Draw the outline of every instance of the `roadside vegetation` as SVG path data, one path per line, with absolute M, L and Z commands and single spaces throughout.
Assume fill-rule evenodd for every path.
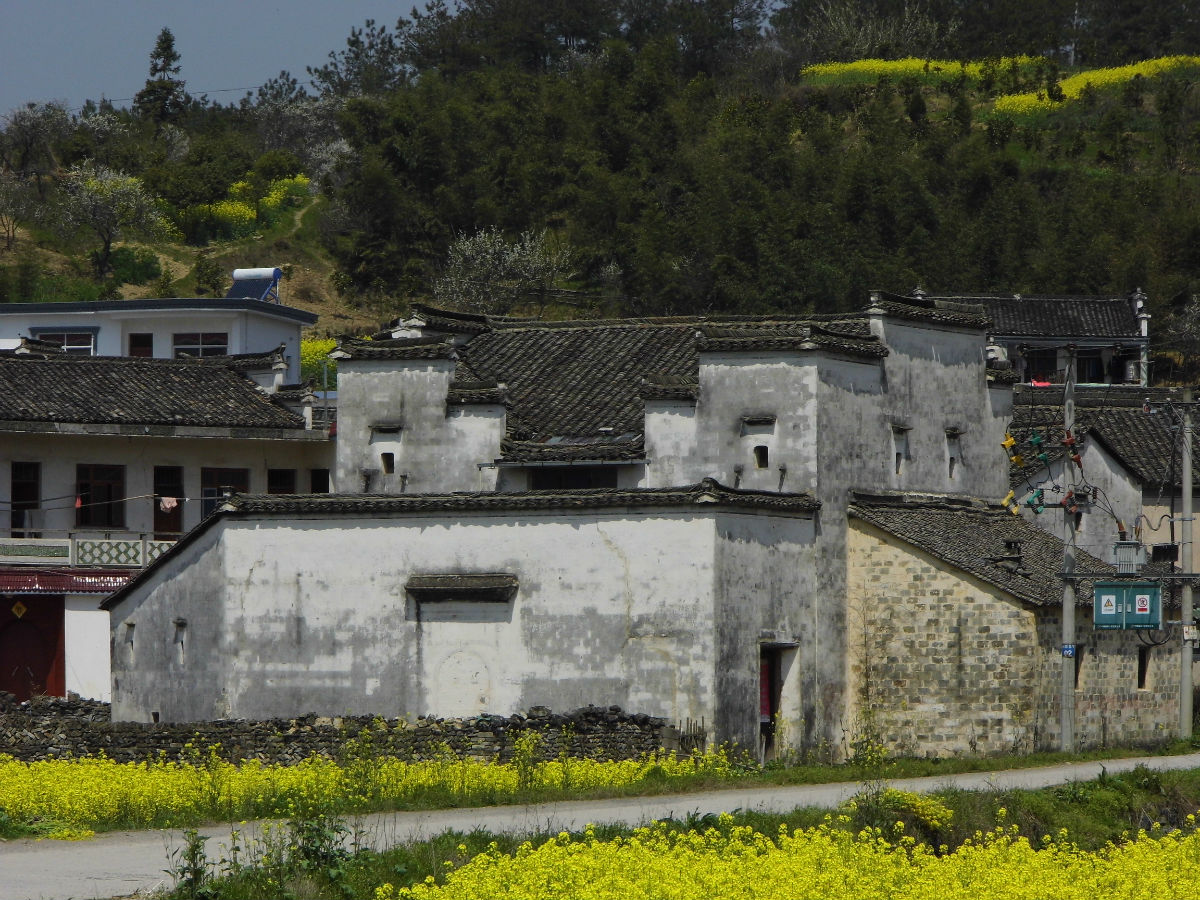
M 381 754 L 378 730 L 365 729 L 347 740 L 337 760 L 314 756 L 292 766 L 250 761 L 235 764 L 220 758 L 219 748 L 188 745 L 181 761 L 161 757 L 138 763 L 119 763 L 102 756 L 25 763 L 0 754 L 0 838 L 28 835 L 65 839 L 87 838 L 97 831 L 146 828 L 178 828 L 213 822 L 343 816 L 398 809 L 428 809 L 658 794 L 738 787 L 860 781 L 1047 765 L 1068 760 L 1113 758 L 1147 751 L 1105 750 L 1079 755 L 1050 754 L 936 759 L 885 759 L 880 752 L 855 753 L 847 763 L 833 765 L 792 759 L 763 766 L 723 748 L 688 754 L 655 753 L 637 760 L 605 761 L 572 757 L 564 753 L 553 759 L 540 758 L 541 735 L 529 731 L 517 738 L 511 762 L 458 757 L 448 747 L 430 760 L 404 760 Z M 1181 742 L 1160 748 L 1160 752 L 1189 752 L 1193 746 Z
M 330 815 L 288 821 L 247 846 L 236 832 L 211 860 L 195 831 L 173 852 L 171 898 L 362 897 L 481 898 L 636 898 L 787 897 L 1005 898 L 1076 896 L 1171 898 L 1194 896 L 1200 842 L 1194 814 L 1200 805 L 1200 771 L 1160 773 L 1140 767 L 1128 773 L 1036 791 L 943 791 L 923 796 L 870 783 L 838 812 L 802 808 L 783 815 L 744 812 L 670 820 L 645 827 L 592 826 L 577 834 L 547 832 L 519 835 L 451 832 L 381 852 L 362 849 L 363 832 Z

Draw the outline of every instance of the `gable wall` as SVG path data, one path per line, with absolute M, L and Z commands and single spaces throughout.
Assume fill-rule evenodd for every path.
M 144 589 L 153 593 L 153 602 L 126 601 L 109 610 L 112 678 L 112 720 L 152 722 L 155 712 L 161 721 L 187 722 L 236 716 L 229 695 L 235 670 L 227 656 L 226 634 L 230 625 L 230 604 L 223 591 L 226 586 L 224 552 L 217 530 L 210 530 L 176 552 L 170 565 L 153 571 Z M 272 677 L 268 664 L 253 677 L 259 681 Z M 181 635 L 176 619 L 185 622 Z M 183 639 L 182 657 L 178 640 Z
M 891 351 L 883 361 L 886 389 L 883 410 L 888 423 L 908 425 L 909 455 L 898 477 L 891 465 L 888 484 L 855 486 L 864 488 L 885 487 L 903 490 L 956 492 L 1000 499 L 1008 491 L 1005 468 L 997 463 L 997 444 L 1003 437 L 1009 415 L 1008 404 L 987 387 L 983 333 L 942 327 L 927 323 L 876 317 L 871 326 Z M 949 474 L 946 428 L 960 428 L 961 459 L 953 477 Z
M 478 466 L 495 460 L 499 454 L 505 419 L 502 406 L 456 406 L 448 412 L 446 402 L 454 370 L 453 360 L 357 360 L 342 362 L 339 372 L 337 479 L 340 491 L 356 493 L 364 490 L 363 469 L 372 472 L 366 491 L 386 494 L 492 490 L 496 483 L 496 469 Z M 372 435 L 371 426 L 380 423 L 400 423 L 400 433 Z M 395 474 L 383 474 L 380 456 L 385 452 L 394 453 Z
M 1035 609 L 861 521 L 851 520 L 848 562 L 849 639 L 848 676 L 851 686 L 852 736 L 876 736 L 892 753 L 939 754 L 1023 752 L 1057 749 L 1060 731 L 1061 627 L 1057 608 Z M 1137 689 L 1138 637 L 1132 632 L 1096 632 L 1091 625 L 1089 607 L 1077 610 L 1077 642 L 1083 650 L 1076 700 L 1076 732 L 1081 747 L 1160 741 L 1174 733 L 1177 710 L 1178 651 L 1168 646 L 1153 649 L 1147 689 Z
M 225 716 L 257 718 L 299 714 L 470 715 L 486 711 L 507 714 L 540 704 L 556 709 L 611 704 L 676 720 L 716 721 L 714 614 L 714 512 L 631 511 L 584 514 L 453 514 L 380 520 L 348 519 L 285 521 L 221 520 L 209 530 L 221 553 L 201 559 L 193 553 L 159 569 L 155 586 L 113 614 L 114 631 L 124 617 L 138 620 L 138 633 L 162 648 L 172 642 L 172 620 L 202 590 L 212 613 L 193 627 L 221 675 L 189 666 L 180 682 L 165 680 L 166 658 L 142 657 L 140 666 L 115 673 L 128 685 L 114 707 L 120 718 L 144 719 L 156 708 L 166 722 Z M 416 603 L 404 588 L 413 573 L 511 572 L 520 582 L 511 603 Z M 184 578 L 174 577 L 189 560 L 196 560 Z
M 800 747 L 817 723 L 804 719 L 805 700 L 822 711 L 821 691 L 835 673 L 828 671 L 827 643 L 822 617 L 826 605 L 815 592 L 815 574 L 819 566 L 814 519 L 726 512 L 718 517 L 716 547 L 716 691 L 722 702 L 717 712 L 716 731 L 750 749 L 756 745 L 759 731 L 759 688 L 761 648 L 765 644 L 776 646 L 794 645 L 787 657 L 789 665 L 783 679 L 776 738 L 786 747 Z M 803 672 L 816 670 L 816 701 L 804 695 Z
M 800 492 L 811 490 L 816 478 L 815 463 L 817 368 L 812 355 L 773 353 L 702 353 L 699 369 L 700 395 L 695 414 L 695 438 L 690 447 L 682 447 L 682 440 L 676 443 L 684 453 L 677 470 L 690 484 L 711 476 L 723 484 L 754 490 Z M 775 415 L 774 426 L 743 426 L 743 416 Z M 764 469 L 757 466 L 753 448 L 758 445 L 768 446 L 768 464 Z M 679 434 L 686 437 L 686 422 L 680 422 Z
M 1108 512 L 1109 507 L 1131 533 L 1140 510 L 1141 488 L 1126 469 L 1095 441 L 1088 441 L 1080 454 L 1083 462 L 1082 476 L 1101 491 L 1098 503 L 1081 508 L 1080 528 L 1076 531 L 1074 519 L 1060 504 L 1071 484 L 1080 481 L 1081 472 L 1075 464 L 1066 459 L 1056 461 L 1015 489 L 1022 516 L 1032 524 L 1066 542 L 1073 534 L 1076 547 L 1104 561 L 1113 561 L 1113 544 L 1118 538 L 1118 524 Z M 1039 515 L 1025 503 L 1036 487 L 1044 490 L 1045 510 Z M 1159 542 L 1155 537 L 1146 537 L 1147 543 Z

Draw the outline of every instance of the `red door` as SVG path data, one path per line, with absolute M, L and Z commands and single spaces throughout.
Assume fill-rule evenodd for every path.
M 64 600 L 62 596 L 40 596 L 0 596 L 0 690 L 14 694 L 18 700 L 26 700 L 35 695 L 43 694 L 65 696 L 65 670 L 63 648 L 63 630 Z

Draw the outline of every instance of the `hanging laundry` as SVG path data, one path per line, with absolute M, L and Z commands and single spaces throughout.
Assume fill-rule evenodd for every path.
M 177 498 L 164 496 L 160 498 L 160 510 L 165 513 L 169 512 L 176 508 L 178 504 Z

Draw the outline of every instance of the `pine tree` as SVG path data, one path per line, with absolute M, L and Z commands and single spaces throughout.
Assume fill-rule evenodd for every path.
M 175 48 L 175 40 L 171 29 L 164 27 L 158 36 L 155 46 L 150 55 L 150 72 L 144 87 L 135 97 L 134 106 L 138 115 L 160 126 L 178 117 L 187 106 L 189 99 L 184 87 L 185 82 L 176 77 L 180 71 L 180 55 Z

